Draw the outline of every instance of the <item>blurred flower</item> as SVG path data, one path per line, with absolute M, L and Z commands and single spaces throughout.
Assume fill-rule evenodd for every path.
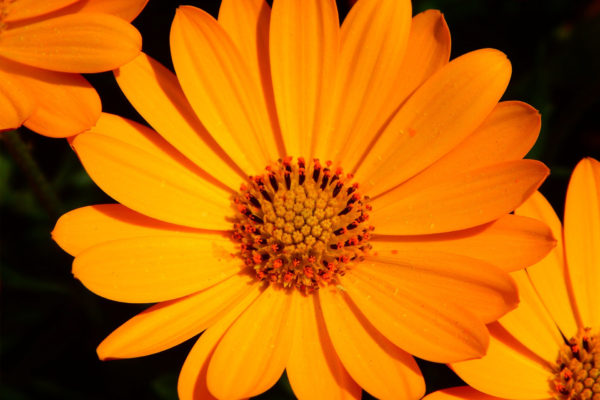
M 425 383 L 412 355 L 440 363 L 482 357 L 488 345 L 487 324 L 516 306 L 518 292 L 508 272 L 537 262 L 555 245 L 549 228 L 536 220 L 507 214 L 534 192 L 549 172 L 541 162 L 521 159 L 535 142 L 540 126 L 539 114 L 525 103 L 499 101 L 508 83 L 511 65 L 502 53 L 489 49 L 472 52 L 449 62 L 450 36 L 442 14 L 431 10 L 411 18 L 410 1 L 362 0 L 352 9 L 340 29 L 335 1 L 276 0 L 272 10 L 262 1 L 225 0 L 217 21 L 197 7 L 179 7 L 171 31 L 171 51 L 177 76 L 144 54 L 115 72 L 120 88 L 154 130 L 111 114 L 103 114 L 95 128 L 74 138 L 71 143 L 94 182 L 120 203 L 91 206 L 72 211 L 59 220 L 52 236 L 75 258 L 73 272 L 92 292 L 121 302 L 159 303 L 119 327 L 97 348 L 101 359 L 137 357 L 165 350 L 203 332 L 179 375 L 180 398 L 245 398 L 271 388 L 286 368 L 293 392 L 300 398 L 360 397 L 361 387 L 378 398 L 418 399 L 424 393 Z
M 481 359 L 452 364 L 452 369 L 472 387 L 488 394 L 509 399 L 557 399 L 561 400 L 600 399 L 600 162 L 589 158 L 581 161 L 573 172 L 567 194 L 563 229 L 552 208 L 542 195 L 537 193 L 517 210 L 518 214 L 534 217 L 546 222 L 553 230 L 556 238 L 562 238 L 555 249 L 543 260 L 524 271 L 513 272 L 513 276 L 518 284 L 521 300 L 519 307 L 490 326 L 491 338 L 488 354 Z M 490 399 L 473 389 L 456 388 L 444 393 L 428 396 L 426 400 L 461 399 Z
M 79 73 L 93 73 L 112 70 L 135 58 L 141 50 L 141 38 L 139 32 L 127 22 L 133 20 L 146 4 L 147 0 L 0 0 L 0 132 L 17 128 L 21 125 L 46 136 L 65 137 L 80 133 L 94 125 L 101 113 L 101 103 L 96 91 Z

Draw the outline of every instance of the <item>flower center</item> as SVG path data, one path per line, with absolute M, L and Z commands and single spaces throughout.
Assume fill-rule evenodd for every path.
M 568 341 L 570 342 L 560 349 L 553 380 L 556 393 L 555 398 L 559 400 L 600 400 L 600 332 L 592 336 L 590 328 L 586 328 L 583 332 Z
M 371 247 L 368 243 L 373 227 L 366 225 L 369 210 L 368 199 L 357 192 L 358 184 L 350 184 L 351 175 L 343 176 L 341 168 L 331 172 L 329 161 L 324 167 L 317 158 L 308 167 L 302 157 L 293 162 L 292 157 L 288 157 L 265 169 L 267 174 L 251 177 L 248 184 L 243 185 L 234 200 L 238 212 L 234 226 L 233 239 L 240 242 L 241 255 L 247 265 L 253 268 L 259 280 L 286 288 L 296 288 L 308 294 L 327 284 L 336 284 L 339 276 L 344 274 L 353 261 L 359 261 Z

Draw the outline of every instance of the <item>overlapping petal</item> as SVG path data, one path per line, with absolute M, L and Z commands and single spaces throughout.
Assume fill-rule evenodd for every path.
M 278 158 L 278 152 L 260 87 L 253 74 L 249 72 L 244 60 L 234 44 L 220 25 L 207 13 L 194 7 L 185 6 L 178 9 L 171 30 L 171 52 L 178 79 L 187 98 L 195 112 L 213 137 L 239 167 L 251 174 L 263 170 L 266 165 Z
M 468 53 L 453 60 L 423 84 L 398 111 L 374 144 L 366 149 L 365 157 L 356 171 L 356 179 L 362 182 L 368 193 L 374 196 L 393 188 L 422 170 L 440 158 L 461 142 L 481 124 L 493 109 L 507 87 L 511 72 L 511 64 L 503 53 L 492 49 L 483 49 Z
M 473 313 L 449 300 L 442 303 L 438 297 L 430 295 L 431 290 L 424 296 L 418 289 L 427 290 L 427 287 L 420 282 L 412 287 L 404 283 L 398 282 L 402 279 L 390 280 L 394 277 L 393 264 L 387 267 L 387 274 L 383 274 L 386 270 L 386 266 L 381 266 L 382 262 L 376 259 L 370 259 L 358 265 L 349 273 L 340 279 L 340 290 L 345 292 L 377 330 L 397 346 L 418 357 L 437 362 L 446 362 L 469 359 L 482 356 L 487 348 L 488 334 L 483 322 Z M 414 274 L 418 275 L 419 270 L 415 270 Z M 423 273 L 428 271 L 422 267 Z
M 441 233 L 473 227 L 496 219 L 506 214 L 520 205 L 538 188 L 549 173 L 548 168 L 539 161 L 529 160 L 519 160 L 496 164 L 455 175 L 443 181 L 405 196 L 398 196 L 392 191 L 372 201 L 373 209 L 371 221 L 379 234 L 400 235 Z
M 505 215 L 495 221 L 468 229 L 439 234 L 423 235 L 399 236 L 374 235 L 371 241 L 376 253 L 389 253 L 407 251 L 436 251 L 463 255 L 485 261 L 509 272 L 534 264 L 546 256 L 553 247 L 556 241 L 550 229 L 543 223 L 535 219 L 511 215 Z
M 462 386 L 460 387 L 456 387 L 440 390 L 432 393 L 424 397 L 423 400 L 505 400 L 498 397 L 488 395 L 484 393 L 478 391 L 470 387 L 466 386 Z
M 319 291 L 319 299 L 326 327 L 335 349 L 346 370 L 358 384 L 375 397 L 383 399 L 404 398 L 419 398 L 425 391 L 423 378 L 417 365 L 412 356 L 399 348 L 383 336 L 337 289 L 330 287 Z
M 546 399 L 552 396 L 549 379 L 551 372 L 549 364 L 542 360 L 524 346 L 518 342 L 498 324 L 489 325 L 491 337 L 487 353 L 484 358 L 451 364 L 452 369 L 460 376 L 467 380 L 470 386 L 485 393 L 503 398 L 518 399 Z
M 237 191 L 245 175 L 241 170 L 219 146 L 206 130 L 195 114 L 184 95 L 175 75 L 159 63 L 148 56 L 142 53 L 136 59 L 115 71 L 115 76 L 119 86 L 130 102 L 149 124 L 186 157 L 232 189 Z
M 323 131 L 322 122 L 323 110 L 330 108 L 329 95 L 333 87 L 339 44 L 339 23 L 335 0 L 281 0 L 274 3 L 271 18 L 269 41 L 271 71 L 277 111 L 285 145 L 287 155 L 297 157 L 301 156 L 310 157 L 312 138 Z
M 225 313 L 241 300 L 249 294 L 254 279 L 244 272 L 233 276 L 213 286 L 194 294 L 174 300 L 163 302 L 153 306 L 129 320 L 114 331 L 98 346 L 97 351 L 100 359 L 127 358 L 138 357 L 156 353 L 173 347 L 199 333 L 214 324 Z
M 59 9 L 63 8 L 79 1 L 80 0 L 46 0 L 42 1 L 36 0 L 19 0 L 17 1 L 10 1 L 6 2 L 5 11 L 6 15 L 3 19 L 3 22 L 7 23 L 14 22 L 19 20 L 31 18 L 46 14 Z
M 77 13 L 48 19 L 3 31 L 0 43 L 0 56 L 18 62 L 32 66 L 60 72 L 83 73 L 93 73 L 114 69 L 136 57 L 141 48 L 141 36 L 135 28 L 120 18 L 105 14 L 89 13 Z
M 99 118 L 101 111 L 101 104 L 99 96 L 94 89 L 81 75 L 50 71 L 4 60 L 2 66 L 4 74 L 11 74 L 11 78 L 18 81 L 29 99 L 35 103 L 34 110 L 30 116 L 24 123 L 30 129 L 38 133 L 52 137 L 66 137 L 74 135 L 92 127 Z
M 122 204 L 137 211 L 157 219 L 185 226 L 208 229 L 231 229 L 231 224 L 225 219 L 232 215 L 233 211 L 230 207 L 230 193 L 204 174 L 151 130 L 133 122 L 108 114 L 103 114 L 97 125 L 89 132 L 78 136 L 73 140 L 72 144 L 87 172 L 102 189 Z
M 280 377 L 283 372 L 291 350 L 294 327 L 296 305 L 293 304 L 294 296 L 269 286 L 232 325 L 223 336 L 215 349 L 210 361 L 207 372 L 207 384 L 210 392 L 217 398 L 237 399 L 249 397 L 262 393 L 273 385 Z
M 287 375 L 295 395 L 300 399 L 323 398 L 335 400 L 340 399 L 361 399 L 361 387 L 351 378 L 341 362 L 332 344 L 323 319 L 320 302 L 313 296 L 307 296 L 298 302 L 297 319 L 292 348 L 286 368 Z

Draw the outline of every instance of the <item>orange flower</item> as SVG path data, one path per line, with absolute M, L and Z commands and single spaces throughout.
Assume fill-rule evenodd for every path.
M 481 359 L 452 364 L 452 368 L 471 386 L 490 395 L 511 399 L 556 399 L 561 400 L 600 399 L 600 162 L 588 158 L 581 161 L 574 170 L 567 193 L 563 230 L 552 208 L 542 195 L 537 193 L 518 210 L 518 214 L 534 217 L 546 222 L 560 240 L 557 247 L 543 260 L 524 271 L 513 272 L 513 276 L 518 284 L 521 300 L 519 307 L 490 326 L 491 338 L 488 354 Z M 461 388 L 451 390 L 459 399 L 492 399 L 472 389 Z M 428 400 L 454 399 L 447 392 L 430 396 Z
M 80 208 L 61 217 L 52 235 L 75 258 L 73 272 L 89 289 L 106 298 L 131 303 L 159 302 L 114 331 L 97 349 L 101 359 L 138 357 L 167 349 L 203 332 L 182 368 L 178 387 L 180 398 L 242 398 L 260 394 L 276 382 L 285 369 L 298 398 L 360 397 L 361 388 L 380 398 L 418 399 L 424 392 L 424 381 L 412 355 L 444 363 L 483 356 L 489 343 L 486 326 L 517 305 L 516 287 L 507 273 L 538 261 L 555 245 L 549 228 L 536 220 L 507 214 L 534 192 L 549 172 L 541 162 L 521 159 L 534 143 L 541 123 L 537 111 L 520 102 L 499 102 L 510 77 L 510 64 L 502 53 L 486 48 L 449 61 L 450 35 L 441 13 L 429 10 L 412 18 L 410 1 L 360 0 L 340 27 L 334 0 L 275 0 L 272 11 L 264 1 L 224 0 L 217 20 L 195 7 L 179 7 L 171 30 L 171 50 L 177 76 L 144 54 L 116 72 L 117 81 L 128 99 L 157 132 L 114 115 L 103 114 L 95 127 L 71 141 L 88 173 L 103 190 L 121 203 Z
M 82 132 L 95 124 L 101 113 L 101 103 L 96 91 L 79 73 L 93 73 L 107 71 L 118 67 L 135 58 L 141 50 L 141 38 L 137 30 L 127 22 L 133 20 L 146 4 L 147 0 L 0 0 L 0 132 L 24 125 L 30 129 L 44 135 L 54 137 L 66 137 Z

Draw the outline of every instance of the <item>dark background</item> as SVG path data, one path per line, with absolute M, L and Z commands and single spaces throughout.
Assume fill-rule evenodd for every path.
M 193 340 L 159 354 L 138 359 L 104 362 L 97 360 L 95 348 L 107 334 L 145 307 L 112 302 L 94 295 L 73 278 L 70 271 L 72 259 L 50 239 L 50 234 L 59 213 L 86 205 L 111 201 L 89 179 L 65 141 L 46 138 L 21 129 L 20 137 L 49 182 L 48 191 L 57 194 L 58 203 L 37 197 L 21 167 L 23 160 L 14 157 L 7 141 L 0 141 L 0 313 L 0 399 L 176 399 L 177 376 Z M 544 119 L 540 138 L 529 156 L 545 162 L 553 172 L 541 189 L 561 216 L 567 182 L 573 167 L 584 156 L 600 157 L 600 1 L 536 0 L 417 0 L 413 4 L 414 14 L 429 8 L 441 9 L 445 15 L 452 34 L 452 58 L 478 48 L 491 47 L 503 50 L 513 62 L 513 77 L 504 98 L 524 101 L 539 109 Z M 143 34 L 145 52 L 172 68 L 169 52 L 169 29 L 178 1 L 151 0 L 134 24 Z M 110 72 L 88 77 L 101 94 L 104 110 L 143 122 L 118 89 Z M 422 362 L 422 367 L 429 391 L 461 383 L 445 366 Z M 287 399 L 293 396 L 285 377 L 260 399 Z M 219 1 L 189 1 L 181 4 L 196 5 L 216 15 Z M 338 4 L 342 18 L 347 12 L 351 0 L 341 0 Z

